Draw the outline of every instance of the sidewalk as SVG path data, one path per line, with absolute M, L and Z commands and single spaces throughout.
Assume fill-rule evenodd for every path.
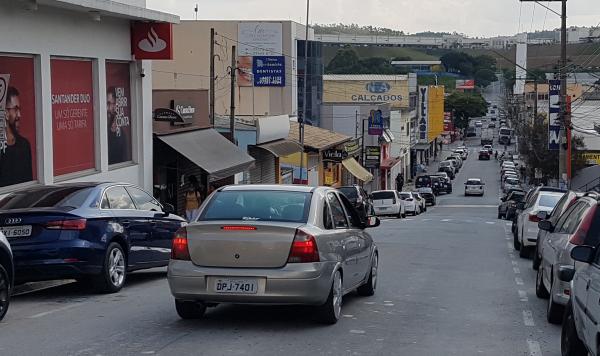
M 463 145 L 464 141 L 458 140 L 453 143 L 449 145 L 443 145 L 443 148 L 441 152 L 438 152 L 438 156 L 434 159 L 430 159 L 429 165 L 426 166 L 427 172 L 419 173 L 418 172 L 417 176 L 425 174 L 429 174 L 436 173 L 438 169 L 439 163 L 445 159 L 453 150 L 462 145 Z M 415 185 L 414 178 L 412 182 L 407 182 L 403 188 L 404 191 L 412 191 L 416 190 Z M 469 149 L 469 155 L 472 155 L 474 153 L 473 149 Z

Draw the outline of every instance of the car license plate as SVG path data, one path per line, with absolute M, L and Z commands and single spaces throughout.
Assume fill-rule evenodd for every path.
M 256 294 L 258 290 L 258 283 L 256 279 L 230 279 L 216 278 L 214 284 L 214 288 L 215 292 L 220 293 L 248 294 Z
M 24 225 L 22 226 L 4 227 L 0 227 L 0 231 L 4 234 L 6 238 L 25 237 L 31 236 L 32 232 L 32 226 L 30 225 Z

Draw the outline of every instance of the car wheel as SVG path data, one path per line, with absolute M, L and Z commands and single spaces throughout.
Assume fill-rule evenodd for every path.
M 536 275 L 535 288 L 537 298 L 546 299 L 549 297 L 549 293 L 545 286 L 543 282 L 543 268 L 540 267 L 537 272 Z
M 181 319 L 199 319 L 203 317 L 206 311 L 206 307 L 202 302 L 187 301 L 175 299 L 176 310 Z
M 327 300 L 323 305 L 319 307 L 318 314 L 319 319 L 322 323 L 331 324 L 335 324 L 339 319 L 341 315 L 341 310 L 343 294 L 342 281 L 342 275 L 338 269 L 334 274 L 332 286 L 329 293 Z
M 0 320 L 2 320 L 6 314 L 8 310 L 10 302 L 10 291 L 11 285 L 8 273 L 4 267 L 0 264 Z
M 549 295 L 547 307 L 547 321 L 552 324 L 561 324 L 562 322 L 564 311 L 564 306 L 563 306 L 553 301 L 554 287 L 555 283 L 552 283 L 552 286 Z
M 572 303 L 570 301 L 567 307 L 566 312 L 564 316 L 564 321 L 562 326 L 561 337 L 561 356 L 574 356 L 587 355 L 588 351 L 585 345 L 578 336 L 574 319 Z
M 503 216 L 499 211 L 497 217 L 498 219 L 502 219 Z
M 539 254 L 539 247 L 538 249 L 539 244 L 536 244 L 536 248 L 535 246 L 532 262 L 532 268 L 537 271 L 540 267 L 541 262 L 541 258 Z
M 108 245 L 101 274 L 94 278 L 94 286 L 99 292 L 108 293 L 115 293 L 122 289 L 126 278 L 126 258 L 122 248 L 118 243 L 113 242 Z
M 516 251 L 519 251 L 521 249 L 521 245 L 519 241 L 518 240 L 517 233 L 513 233 L 513 246 Z
M 529 258 L 530 254 L 530 248 L 525 246 L 521 244 L 521 248 L 519 251 L 519 257 L 524 258 L 524 259 Z
M 377 284 L 378 262 L 378 256 L 379 255 L 375 254 L 372 261 L 371 265 L 371 269 L 368 280 L 364 285 L 360 286 L 357 290 L 358 294 L 362 296 L 371 296 L 375 294 Z

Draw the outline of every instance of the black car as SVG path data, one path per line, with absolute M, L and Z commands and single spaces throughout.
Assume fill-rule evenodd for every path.
M 432 181 L 431 177 L 428 175 L 422 175 L 417 177 L 415 183 L 415 187 L 416 189 L 425 188 L 433 188 Z
M 169 263 L 173 236 L 185 223 L 184 218 L 171 214 L 173 206 L 164 207 L 154 198 L 139 187 L 124 183 L 75 183 L 49 186 L 40 186 L 12 193 L 0 200 L 0 229 L 9 241 L 14 257 L 15 277 L 16 283 L 60 279 L 75 279 L 91 283 L 99 292 L 116 292 L 122 289 L 129 271 L 165 266 Z
M 438 168 L 438 172 L 446 172 L 452 181 L 455 177 L 454 169 L 452 167 L 448 166 L 441 166 Z
M 449 177 L 433 174 L 435 175 L 431 175 L 432 178 L 434 182 L 434 189 L 436 187 L 436 183 L 437 183 L 438 191 L 435 195 L 439 195 L 440 192 L 444 192 L 448 194 L 452 193 L 452 185 Z M 435 193 L 435 189 L 434 190 L 434 194 Z
M 372 202 L 367 194 L 362 187 L 355 185 L 350 186 L 343 186 L 338 188 L 348 199 L 357 210 L 364 222 L 369 215 L 374 215 L 373 209 Z
M 4 236 L 0 233 L 0 322 L 4 317 L 8 311 L 14 278 L 14 272 L 13 259 L 10 245 Z
M 499 204 L 498 211 L 498 219 L 504 218 L 510 221 L 515 214 L 517 203 L 522 202 L 526 194 L 526 192 L 522 190 L 513 190 L 500 200 L 503 201 Z

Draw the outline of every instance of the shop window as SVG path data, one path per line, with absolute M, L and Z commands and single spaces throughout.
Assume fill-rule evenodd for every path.
M 32 57 L 0 56 L 0 187 L 8 186 L 37 180 L 36 135 L 36 120 L 34 70 L 34 62 Z
M 131 112 L 130 67 L 129 63 L 106 61 L 106 86 L 107 90 L 106 95 L 107 127 L 108 147 L 108 161 L 109 165 L 132 161 L 132 135 Z
M 52 120 L 54 175 L 59 176 L 83 171 L 95 168 L 95 140 L 93 74 L 91 60 L 60 59 L 54 58 L 51 62 L 51 84 Z

